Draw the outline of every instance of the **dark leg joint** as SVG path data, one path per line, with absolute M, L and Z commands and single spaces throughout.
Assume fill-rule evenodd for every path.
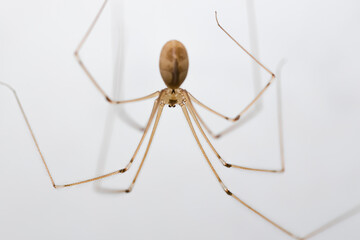
M 112 103 L 113 101 L 107 96 L 105 97 L 108 102 Z
M 119 169 L 119 173 L 123 173 L 127 171 L 127 169 L 125 168 L 120 170 Z
M 236 116 L 237 117 L 233 120 L 235 121 L 239 120 L 241 116 L 242 115 L 240 115 Z
M 224 166 L 228 168 L 231 168 L 233 166 L 230 164 L 226 163 Z
M 229 189 L 225 189 L 225 192 L 230 196 L 234 195 L 232 193 L 232 192 L 229 191 Z
M 132 191 L 128 189 L 127 190 L 126 188 L 125 193 L 130 193 Z

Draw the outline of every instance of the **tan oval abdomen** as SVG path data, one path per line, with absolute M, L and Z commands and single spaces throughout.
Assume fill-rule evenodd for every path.
M 179 88 L 184 81 L 187 75 L 189 64 L 188 55 L 185 46 L 180 42 L 176 40 L 172 40 L 167 42 L 162 49 L 160 56 L 160 60 L 159 64 L 160 68 L 160 72 L 163 79 L 168 88 L 175 89 Z

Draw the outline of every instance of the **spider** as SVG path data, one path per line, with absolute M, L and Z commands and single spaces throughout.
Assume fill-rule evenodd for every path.
M 124 168 L 99 176 L 81 181 L 60 185 L 56 184 L 51 174 L 20 100 L 14 89 L 6 83 L 0 82 L 0 84 L 10 89 L 14 95 L 39 154 L 52 184 L 55 189 L 64 188 L 91 182 L 127 172 L 131 167 L 143 142 L 153 122 L 154 123 L 145 152 L 135 176 L 127 189 L 120 190 L 117 192 L 129 193 L 132 191 L 146 158 L 164 108 L 166 105 L 173 109 L 176 106 L 180 106 L 192 133 L 206 161 L 225 193 L 290 237 L 294 239 L 307 239 L 321 232 L 350 215 L 352 211 L 341 216 L 333 220 L 303 237 L 297 236 L 261 213 L 245 202 L 228 189 L 211 163 L 200 142 L 194 127 L 193 122 L 200 132 L 222 165 L 228 168 L 235 168 L 252 171 L 275 173 L 281 173 L 285 172 L 285 164 L 283 152 L 281 149 L 280 161 L 281 165 L 280 169 L 275 170 L 252 168 L 237 165 L 226 162 L 215 149 L 205 132 L 216 138 L 222 135 L 214 135 L 205 123 L 196 110 L 193 103 L 195 103 L 214 114 L 228 121 L 233 122 L 239 121 L 242 117 L 259 99 L 274 81 L 276 78 L 275 74 L 267 68 L 249 52 L 225 30 L 219 22 L 216 11 L 215 16 L 217 24 L 222 31 L 239 47 L 264 70 L 270 75 L 270 79 L 262 89 L 246 107 L 237 115 L 233 118 L 225 116 L 202 103 L 198 100 L 186 90 L 180 87 L 186 78 L 189 66 L 189 60 L 186 48 L 180 41 L 174 40 L 168 41 L 163 47 L 160 54 L 159 68 L 163 80 L 166 86 L 163 90 L 157 91 L 146 96 L 134 99 L 118 101 L 111 99 L 94 78 L 82 61 L 79 53 L 83 45 L 86 41 L 106 5 L 109 0 L 105 0 L 94 20 L 85 35 L 76 49 L 74 54 L 79 64 L 94 85 L 107 101 L 111 104 L 123 104 L 155 98 L 154 104 L 142 136 L 138 145 L 132 157 L 128 163 Z M 280 146 L 282 149 L 282 142 Z

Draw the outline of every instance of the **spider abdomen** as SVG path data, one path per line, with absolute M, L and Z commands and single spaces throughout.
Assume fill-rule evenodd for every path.
M 171 40 L 166 43 L 162 49 L 160 56 L 160 60 L 159 64 L 160 70 L 161 75 L 167 87 L 171 89 L 175 89 L 179 88 L 184 81 L 187 75 L 189 64 L 188 55 L 185 46 L 180 42 L 176 40 Z

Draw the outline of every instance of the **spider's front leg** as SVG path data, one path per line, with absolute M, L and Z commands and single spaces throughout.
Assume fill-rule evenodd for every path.
M 268 82 L 263 88 L 245 108 L 236 116 L 233 118 L 228 117 L 214 110 L 202 103 L 194 97 L 189 93 L 185 91 L 187 101 L 186 105 L 201 133 L 204 137 L 211 148 L 223 165 L 229 168 L 233 167 L 245 170 L 265 172 L 276 173 L 283 173 L 285 170 L 285 165 L 283 145 L 282 136 L 282 132 L 280 132 L 280 155 L 281 165 L 280 169 L 274 170 L 254 168 L 246 167 L 227 163 L 226 161 L 222 159 L 209 140 L 206 135 L 201 126 L 202 124 L 209 134 L 215 138 L 219 138 L 224 132 L 217 135 L 213 134 L 197 112 L 195 108 L 192 103 L 193 101 L 202 107 L 211 112 L 224 119 L 229 121 L 234 122 L 238 121 L 260 98 L 273 82 L 275 79 L 275 74 L 267 68 L 258 60 L 250 53 L 237 41 L 221 26 L 219 22 L 217 17 L 217 13 L 215 12 L 216 21 L 221 30 L 253 60 L 268 73 L 272 76 Z
M 266 67 L 256 58 L 247 50 L 224 29 L 219 22 L 217 15 L 217 12 L 215 12 L 215 16 L 217 24 L 222 31 L 239 47 L 254 61 L 271 76 L 269 81 L 268 82 L 257 95 L 256 95 L 252 101 L 241 110 L 239 114 L 232 118 L 224 115 L 218 112 L 207 106 L 198 100 L 190 94 L 189 95 L 192 101 L 193 101 L 200 106 L 222 118 L 228 121 L 235 122 L 236 122 L 241 119 L 244 114 L 248 112 L 248 111 L 261 97 L 264 93 L 274 81 L 276 79 L 275 74 Z M 220 137 L 227 132 L 229 131 L 225 130 L 219 134 L 213 134 L 212 132 L 205 123 L 197 112 L 193 106 L 194 115 L 195 114 L 204 127 L 208 132 L 209 134 L 215 138 L 219 138 Z
M 139 98 L 131 100 L 118 101 L 116 100 L 111 99 L 109 96 L 98 83 L 92 75 L 89 70 L 85 65 L 82 60 L 80 56 L 80 51 L 91 33 L 94 28 L 104 9 L 108 2 L 108 0 L 104 0 L 104 1 L 93 21 L 74 52 L 75 57 L 81 67 L 86 74 L 94 85 L 98 90 L 105 98 L 109 103 L 114 104 L 120 104 L 124 103 L 133 102 L 144 100 L 155 97 L 159 95 L 158 91 L 146 96 Z

